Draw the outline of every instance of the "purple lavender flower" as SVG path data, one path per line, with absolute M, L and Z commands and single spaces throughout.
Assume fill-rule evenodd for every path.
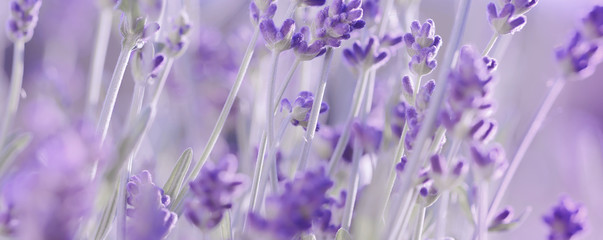
M 529 208 L 525 211 L 518 217 L 514 217 L 513 210 L 511 207 L 506 207 L 497 215 L 493 219 L 488 227 L 488 231 L 493 232 L 502 232 L 511 230 L 516 227 L 528 216 L 529 212 L 531 212 L 531 208 Z
M 12 41 L 21 41 L 28 42 L 32 38 L 34 30 L 37 24 L 39 11 L 43 0 L 13 0 L 9 2 L 10 15 L 7 24 L 7 33 L 9 37 Z
M 286 184 L 284 192 L 279 195 L 266 198 L 266 218 L 253 213 L 250 214 L 250 221 L 251 227 L 258 231 L 269 235 L 270 239 L 290 239 L 312 228 L 314 224 L 319 224 L 323 230 L 332 231 L 337 231 L 336 227 L 329 224 L 331 216 L 331 211 L 326 207 L 335 203 L 334 199 L 327 196 L 327 190 L 333 186 L 333 182 L 326 175 L 326 171 L 322 168 L 316 171 L 308 171 L 301 177 L 297 178 L 293 181 Z
M 168 208 L 170 201 L 170 197 L 164 194 L 163 189 L 157 186 L 153 183 L 151 174 L 145 170 L 140 173 L 131 177 L 127 185 L 127 202 L 130 207 L 127 210 L 128 222 L 127 220 L 126 233 L 129 239 L 139 240 L 148 239 L 164 239 L 175 225 L 177 220 L 177 216 L 174 212 L 170 212 Z
M 491 139 L 496 135 L 497 129 L 497 123 L 494 119 L 490 118 L 482 118 L 477 120 L 470 129 L 468 134 L 471 139 L 482 142 L 487 142 Z
M 164 63 L 164 56 L 160 54 L 156 55 L 154 49 L 153 45 L 149 44 L 145 44 L 143 47 L 134 51 L 131 56 L 132 67 L 131 68 L 133 76 L 135 81 L 141 81 L 141 83 L 146 84 L 152 79 L 157 77 Z
M 297 2 L 297 4 L 309 6 L 321 6 L 325 4 L 326 0 L 296 0 Z
M 514 6 L 515 10 L 514 14 L 517 15 L 515 16 L 524 14 L 533 8 L 538 2 L 538 0 L 501 0 L 500 2 L 503 4 L 511 4 Z
M 295 31 L 295 21 L 292 19 L 286 19 L 283 23 L 280 29 L 277 29 L 272 19 L 263 19 L 260 24 L 260 30 L 268 48 L 274 51 L 281 52 L 289 49 L 293 46 L 297 46 L 301 40 L 302 36 L 300 34 L 292 35 Z
M 522 29 L 526 22 L 526 16 L 515 16 L 516 6 L 510 3 L 505 4 L 499 13 L 495 3 L 489 3 L 487 7 L 488 11 L 488 19 L 492 27 L 498 34 L 503 35 L 508 34 L 512 34 Z
M 562 197 L 557 205 L 552 208 L 552 212 L 548 215 L 543 216 L 544 221 L 551 229 L 548 239 L 551 240 L 569 240 L 578 233 L 584 230 L 586 221 L 586 211 L 582 205 L 574 202 L 573 200 L 568 197 Z
M 308 122 L 312 108 L 314 98 L 312 92 L 302 91 L 293 103 L 292 105 L 288 99 L 284 98 L 281 102 L 281 113 L 283 109 L 288 110 L 290 114 L 291 122 L 294 126 L 302 126 L 307 131 Z M 325 113 L 328 109 L 328 104 L 324 102 L 321 104 L 320 113 Z M 317 132 L 319 129 L 318 124 L 316 130 Z
M 175 18 L 170 20 L 171 24 L 164 42 L 164 47 L 163 49 L 167 55 L 173 57 L 177 57 L 183 54 L 189 44 L 188 35 L 191 27 L 190 22 L 188 15 L 185 11 L 181 11 L 179 15 Z
M 428 207 L 435 203 L 439 197 L 439 193 L 438 189 L 434 185 L 432 180 L 427 180 L 420 184 L 419 193 L 417 200 L 417 201 L 420 205 L 424 207 Z
M 403 40 L 403 36 L 402 35 L 390 34 L 388 33 L 383 36 L 380 41 L 381 45 L 381 47 L 383 47 L 387 48 L 392 52 L 400 47 Z
M 460 49 L 459 61 L 456 67 L 450 73 L 449 78 L 450 84 L 448 96 L 446 103 L 446 109 L 441 113 L 440 120 L 447 128 L 452 129 L 460 120 L 463 113 L 467 111 L 481 111 L 485 113 L 489 112 L 493 104 L 490 95 L 493 77 L 491 73 L 495 67 L 495 63 L 488 58 L 483 58 L 471 46 L 465 46 Z
M 504 151 L 501 147 L 497 145 L 487 148 L 481 145 L 473 144 L 470 149 L 472 159 L 475 167 L 473 169 L 478 180 L 485 181 L 489 181 L 500 177 L 506 168 L 507 164 Z
M 339 47 L 341 44 L 341 40 L 349 39 L 353 30 L 364 28 L 365 22 L 361 19 L 363 15 L 363 10 L 360 8 L 361 0 L 353 0 L 346 4 L 341 0 L 334 0 L 331 6 L 328 6 L 318 12 L 317 16 L 313 24 L 313 36 L 317 39 L 321 39 L 325 41 L 326 45 L 333 47 Z
M 584 27 L 583 31 L 585 36 L 590 39 L 603 39 L 603 6 L 598 5 L 593 8 L 583 20 Z
M 160 27 L 158 23 L 148 21 L 149 17 L 148 13 L 141 10 L 141 5 L 145 5 L 133 0 L 121 0 L 118 5 L 118 7 L 122 12 L 120 31 L 123 38 L 123 42 L 135 48 L 140 48 L 154 33 L 158 31 Z
M 237 158 L 233 155 L 228 155 L 215 165 L 210 162 L 206 163 L 197 178 L 189 184 L 193 197 L 185 203 L 185 207 L 184 214 L 191 223 L 203 230 L 208 230 L 213 228 L 219 224 L 223 217 L 225 211 L 231 208 L 233 199 L 239 195 L 244 188 L 246 181 L 245 177 L 237 172 Z
M 403 40 L 406 46 L 407 52 L 411 58 L 409 65 L 410 70 L 415 74 L 420 76 L 428 74 L 438 65 L 434 58 L 438 51 L 441 44 L 441 37 L 436 35 L 435 34 L 435 25 L 433 20 L 429 19 L 421 26 L 418 21 L 413 21 L 411 24 L 411 32 L 404 35 Z
M 313 59 L 324 54 L 326 51 L 325 45 L 326 45 L 325 41 L 321 40 L 316 40 L 309 44 L 308 42 L 310 38 L 310 31 L 308 27 L 305 26 L 300 29 L 300 34 L 293 37 L 302 37 L 297 41 L 292 41 L 291 45 L 294 49 L 294 51 L 298 59 L 302 61 L 308 61 Z
M 459 184 L 463 179 L 468 170 L 467 164 L 462 160 L 455 163 L 452 169 L 448 169 L 446 159 L 436 154 L 430 158 L 431 167 L 431 171 L 429 173 L 429 177 L 434 180 L 434 185 L 439 189 L 443 190 L 452 188 Z
M 381 10 L 379 6 L 379 0 L 364 0 L 362 3 L 362 7 L 364 15 L 364 19 L 369 22 L 373 23 L 373 24 L 379 21 L 380 21 L 381 18 L 380 13 L 381 15 Z
M 277 8 L 277 3 L 276 5 L 275 0 L 253 0 L 250 5 L 250 14 L 251 22 L 255 25 L 259 24 L 261 20 L 266 19 L 272 19 L 272 18 L 276 12 Z
M 564 46 L 557 48 L 555 52 L 557 61 L 560 63 L 563 71 L 566 76 L 577 80 L 583 79 L 589 77 L 593 72 L 596 65 L 600 63 L 600 58 L 597 53 L 599 45 L 594 42 L 586 41 L 581 32 L 576 32 L 568 44 Z
M 359 40 L 353 44 L 351 49 L 344 49 L 343 53 L 345 58 L 350 64 L 356 68 L 361 69 L 365 69 L 378 68 L 384 65 L 389 59 L 389 51 L 379 48 L 379 41 L 376 36 L 372 36 L 367 42 L 365 47 L 363 48 Z

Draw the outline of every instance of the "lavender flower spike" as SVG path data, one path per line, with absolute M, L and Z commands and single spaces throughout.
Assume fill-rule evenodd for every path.
M 224 158 L 216 165 L 210 162 L 206 163 L 197 178 L 189 184 L 193 197 L 185 203 L 184 215 L 194 225 L 203 230 L 208 230 L 213 228 L 219 224 L 223 217 L 225 211 L 232 207 L 233 198 L 238 196 L 245 187 L 246 180 L 243 175 L 237 173 L 237 158 L 233 155 L 229 155 Z
M 251 22 L 255 25 L 259 24 L 261 20 L 266 19 L 272 19 L 272 18 L 276 12 L 277 8 L 277 4 L 274 2 L 277 0 L 253 0 L 250 5 L 250 14 Z
M 533 8 L 537 4 L 539 0 L 502 0 L 502 4 L 511 3 L 515 8 L 515 15 L 521 15 L 526 13 Z
M 361 19 L 363 15 L 363 10 L 360 8 L 361 0 L 353 0 L 346 4 L 341 0 L 334 0 L 331 6 L 328 6 L 318 12 L 317 16 L 312 26 L 313 28 L 313 36 L 317 39 L 321 39 L 325 41 L 326 45 L 333 47 L 339 47 L 341 44 L 341 40 L 349 39 L 353 30 L 362 28 L 365 26 L 365 22 Z
M 600 42 L 603 37 L 603 6 L 596 5 L 583 20 L 584 27 L 583 31 L 585 36 L 590 39 L 598 39 Z
M 284 109 L 289 111 L 292 125 L 296 126 L 301 125 L 306 131 L 307 129 L 308 123 L 314 100 L 312 92 L 302 91 L 293 103 L 293 106 L 290 101 L 286 98 L 281 101 L 281 111 Z M 328 103 L 323 102 L 320 109 L 320 113 L 325 113 L 328 109 Z M 317 132 L 319 129 L 318 124 L 316 130 Z
M 551 228 L 548 237 L 549 240 L 568 240 L 573 239 L 573 236 L 584 230 L 586 221 L 586 211 L 582 205 L 576 203 L 568 197 L 562 197 L 560 200 L 558 205 L 554 206 L 550 215 L 543 216 L 544 222 Z
M 145 170 L 131 178 L 127 185 L 127 202 L 129 206 L 127 213 L 128 219 L 126 225 L 126 234 L 128 239 L 139 240 L 143 240 L 147 239 L 152 240 L 157 240 L 164 239 L 175 225 L 177 218 L 176 213 L 169 211 L 168 207 L 170 203 L 170 197 L 165 195 L 162 189 L 154 184 L 150 173 Z
M 353 45 L 351 49 L 344 49 L 343 53 L 346 60 L 353 66 L 359 69 L 359 70 L 363 69 L 378 68 L 384 65 L 389 59 L 389 52 L 385 49 L 379 49 L 379 40 L 374 36 L 367 41 L 366 47 L 362 47 L 360 42 L 356 41 Z
M 446 160 L 442 157 L 436 154 L 430 158 L 431 166 L 431 170 L 429 173 L 429 177 L 434 180 L 434 184 L 438 189 L 443 190 L 451 189 L 461 183 L 464 177 L 468 171 L 468 167 L 465 161 L 458 161 L 451 170 L 446 167 Z
M 403 35 L 403 41 L 406 46 L 408 55 L 411 57 L 421 54 L 425 54 L 429 52 L 433 53 L 434 56 L 437 52 L 442 42 L 440 36 L 435 34 L 435 24 L 432 19 L 428 19 L 421 25 L 419 21 L 413 21 L 411 24 L 411 32 Z
M 43 0 L 12 0 L 9 4 L 10 13 L 9 18 L 7 24 L 7 34 L 10 39 L 14 42 L 19 41 L 28 42 L 32 38 L 34 30 L 37 24 L 39 11 Z
M 519 16 L 517 17 L 514 15 L 515 11 L 515 6 L 510 3 L 505 4 L 503 8 L 498 12 L 496 4 L 490 2 L 487 7 L 488 11 L 488 19 L 492 27 L 498 34 L 503 35 L 508 34 L 512 34 L 522 29 L 526 22 L 526 16 Z
M 135 81 L 139 81 L 143 84 L 149 84 L 151 80 L 157 77 L 161 68 L 165 62 L 164 59 L 164 55 L 158 54 L 156 56 L 153 45 L 149 44 L 145 44 L 142 48 L 135 50 L 132 54 L 131 58 L 132 63 L 131 68 L 133 77 Z
M 167 55 L 173 57 L 178 57 L 184 53 L 189 44 L 188 36 L 191 26 L 190 21 L 188 15 L 185 11 L 181 11 L 176 18 L 171 20 L 171 26 L 165 39 L 164 43 L 164 49 Z
M 308 44 L 310 37 L 310 32 L 309 27 L 305 26 L 300 29 L 300 33 L 293 36 L 293 38 L 300 38 L 298 42 L 297 40 L 291 42 L 291 47 L 294 48 L 294 52 L 297 57 L 300 61 L 308 61 L 320 56 L 324 54 L 326 50 L 325 46 L 326 44 L 324 40 L 316 40 Z
M 586 41 L 581 32 L 576 32 L 570 41 L 566 46 L 559 47 L 555 52 L 557 61 L 561 64 L 562 70 L 565 76 L 571 79 L 580 80 L 586 78 L 592 74 L 596 65 L 600 62 L 600 58 L 597 53 L 599 45 L 593 42 Z
M 497 178 L 501 176 L 507 167 L 507 162 L 505 158 L 504 150 L 500 146 L 496 145 L 487 149 L 483 149 L 486 147 L 479 145 L 473 145 L 470 150 L 472 159 L 474 163 L 475 168 L 473 169 L 477 179 L 480 181 L 489 181 Z
M 302 36 L 300 34 L 292 35 L 295 31 L 295 21 L 292 19 L 286 19 L 283 23 L 280 29 L 277 29 L 272 19 L 266 19 L 261 21 L 260 25 L 259 25 L 261 33 L 264 38 L 266 42 L 266 46 L 270 49 L 277 52 L 281 52 L 289 49 L 293 46 L 297 46 L 297 45 L 301 40 Z

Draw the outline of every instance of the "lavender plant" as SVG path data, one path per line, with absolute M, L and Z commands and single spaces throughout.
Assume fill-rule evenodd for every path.
M 499 110 L 513 103 L 505 86 L 513 61 L 503 56 L 505 45 L 519 37 L 527 48 L 539 45 L 524 32 L 533 31 L 526 18 L 540 18 L 538 0 L 496 0 L 487 4 L 478 21 L 469 17 L 472 0 L 451 1 L 458 6 L 451 30 L 443 22 L 446 16 L 423 16 L 432 5 L 420 1 L 368 0 L 282 0 L 220 1 L 102 0 L 78 10 L 95 13 L 81 25 L 91 22 L 96 33 L 56 37 L 72 41 L 95 41 L 89 46 L 59 46 L 47 36 L 61 35 L 44 21 L 59 16 L 39 0 L 10 0 L 6 30 L 13 49 L 10 81 L 6 93 L 0 131 L 0 235 L 9 239 L 268 239 L 278 240 L 335 239 L 521 239 L 528 230 L 551 240 L 579 239 L 596 230 L 597 199 L 581 193 L 586 186 L 575 184 L 567 190 L 580 204 L 565 195 L 550 211 L 543 211 L 539 199 L 526 206 L 504 197 L 522 162 L 537 158 L 526 154 L 565 85 L 595 76 L 603 55 L 603 6 L 596 5 L 586 14 L 564 44 L 550 52 L 558 65 L 559 77 L 552 83 L 525 133 Z M 73 73 L 64 73 L 45 56 L 56 49 L 73 58 Z M 51 87 L 55 78 L 65 78 L 65 85 L 76 90 L 81 101 L 67 101 L 61 89 Z M 116 61 L 110 82 L 104 82 L 105 62 Z M 489 26 L 490 41 L 478 42 L 483 30 L 476 22 Z M 516 63 L 541 72 L 536 63 L 517 57 Z M 531 211 L 543 217 L 533 226 Z M 552 185 L 537 190 L 562 192 Z M 116 10 L 121 14 L 118 26 L 112 19 Z M 119 27 L 119 37 L 111 38 L 111 30 Z M 538 165 L 538 174 L 554 174 Z M 593 208 L 590 222 L 586 217 L 586 207 Z

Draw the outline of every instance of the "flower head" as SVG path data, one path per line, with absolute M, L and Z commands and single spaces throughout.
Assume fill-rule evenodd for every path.
M 167 32 L 167 35 L 163 43 L 164 48 L 163 49 L 167 55 L 173 57 L 177 57 L 181 55 L 185 51 L 189 44 L 188 36 L 191 26 L 190 21 L 188 15 L 185 11 L 181 11 L 177 17 L 170 20 L 170 27 Z
M 577 80 L 584 79 L 592 74 L 596 65 L 600 63 L 600 57 L 598 53 L 599 46 L 597 43 L 586 40 L 581 32 L 576 32 L 567 45 L 557 48 L 555 52 L 556 58 L 560 64 L 565 75 Z
M 302 61 L 308 61 L 320 56 L 326 52 L 325 44 L 326 45 L 325 41 L 319 39 L 309 43 L 311 37 L 309 27 L 305 26 L 300 29 L 299 34 L 295 34 L 293 38 L 299 38 L 299 41 L 297 40 L 291 42 L 291 47 L 294 48 L 294 52 L 298 59 Z
M 135 81 L 140 81 L 140 83 L 147 84 L 153 79 L 157 77 L 164 63 L 164 56 L 161 54 L 155 54 L 153 45 L 149 44 L 145 44 L 143 47 L 134 51 L 131 56 L 132 60 L 131 68 L 133 77 Z
M 289 111 L 291 120 L 289 121 L 295 126 L 301 125 L 306 131 L 308 125 L 311 112 L 314 101 L 313 93 L 305 91 L 302 91 L 293 103 L 293 104 L 286 98 L 281 101 L 281 112 L 284 109 Z M 324 102 L 321 104 L 320 113 L 325 113 L 328 109 L 328 104 Z M 316 130 L 317 132 L 319 129 L 318 124 Z
M 313 36 L 317 39 L 321 39 L 325 41 L 326 45 L 333 47 L 339 47 L 341 44 L 341 40 L 349 39 L 353 30 L 364 28 L 365 22 L 361 19 L 363 15 L 363 10 L 360 8 L 361 0 L 353 0 L 346 4 L 341 0 L 334 0 L 331 6 L 328 6 L 319 11 L 315 20 L 312 26 L 313 28 Z
M 268 48 L 275 51 L 279 52 L 287 50 L 296 45 L 301 41 L 302 35 L 292 35 L 295 31 L 295 21 L 292 19 L 286 19 L 283 23 L 280 29 L 277 29 L 272 19 L 266 19 L 261 21 L 260 26 L 260 30 Z
M 206 163 L 197 178 L 189 184 L 193 197 L 185 203 L 185 207 L 184 214 L 191 223 L 203 230 L 208 230 L 213 228 L 219 224 L 223 217 L 225 211 L 231 208 L 233 199 L 239 195 L 244 188 L 246 181 L 243 175 L 236 172 L 237 168 L 237 158 L 233 155 L 228 155 L 215 165 L 210 162 Z
M 583 20 L 584 27 L 583 31 L 586 37 L 592 39 L 599 39 L 599 40 L 603 39 L 603 6 L 598 5 L 593 7 L 593 8 Z
M 312 228 L 314 224 L 319 224 L 325 230 L 331 230 L 336 231 L 336 227 L 330 225 L 331 212 L 327 207 L 335 203 L 335 200 L 327 196 L 327 190 L 333 186 L 333 182 L 328 177 L 324 169 L 305 172 L 303 176 L 297 178 L 293 181 L 286 184 L 284 192 L 282 194 L 269 197 L 266 200 L 266 218 L 253 213 L 250 214 L 251 226 L 258 231 L 268 233 L 272 239 L 290 239 L 299 234 Z
M 501 147 L 497 145 L 487 148 L 481 145 L 474 144 L 470 149 L 471 154 L 471 158 L 473 161 L 475 167 L 473 169 L 478 180 L 483 181 L 489 181 L 497 178 L 501 176 L 507 167 L 507 163 L 504 151 Z
M 168 207 L 170 203 L 170 197 L 164 194 L 163 189 L 155 185 L 149 172 L 145 170 L 138 174 L 131 177 L 127 185 L 127 202 L 129 206 L 127 210 L 127 215 L 129 218 L 126 225 L 126 234 L 129 239 L 139 240 L 148 239 L 164 239 L 175 225 L 177 218 L 176 213 L 169 211 Z
M 487 7 L 488 11 L 488 19 L 492 27 L 498 34 L 503 35 L 508 34 L 512 34 L 522 29 L 526 22 L 526 16 L 516 16 L 515 12 L 516 10 L 516 6 L 510 3 L 505 4 L 499 13 L 497 9 L 496 4 L 490 2 Z
M 586 221 L 586 211 L 582 205 L 574 202 L 573 200 L 568 197 L 562 197 L 559 202 L 559 204 L 553 207 L 550 215 L 543 216 L 543 220 L 550 228 L 550 232 L 548 236 L 548 240 L 569 240 L 578 233 L 584 230 Z
M 378 68 L 384 65 L 389 59 L 389 51 L 379 48 L 379 40 L 374 36 L 367 41 L 366 46 L 363 47 L 359 41 L 357 41 L 353 44 L 351 49 L 344 49 L 343 53 L 346 60 L 353 66 L 361 69 Z
M 409 65 L 410 70 L 415 74 L 420 76 L 428 74 L 437 66 L 437 62 L 434 59 L 438 51 L 441 44 L 441 37 L 435 34 L 435 25 L 433 20 L 429 19 L 422 25 L 417 21 L 413 21 L 411 24 L 411 32 L 404 35 L 403 38 L 408 54 L 411 58 Z
M 275 0 L 253 0 L 250 5 L 250 14 L 251 22 L 255 25 L 259 24 L 261 20 L 266 19 L 272 19 L 272 18 L 276 12 L 277 8 L 277 6 L 275 2 Z
M 378 22 L 381 18 L 381 10 L 379 6 L 379 0 L 364 0 L 362 3 L 362 7 L 364 15 L 364 19 L 365 19 L 369 22 L 374 23 Z
M 42 4 L 42 0 L 10 0 L 9 3 L 10 15 L 7 24 L 7 31 L 9 38 L 13 41 L 19 41 L 28 42 L 32 38 L 34 30 L 37 24 L 38 20 L 39 10 Z
M 431 171 L 429 173 L 430 178 L 434 180 L 434 185 L 439 189 L 450 189 L 459 184 L 463 179 L 468 170 L 467 164 L 463 161 L 459 161 L 453 165 L 452 169 L 448 169 L 448 164 L 445 158 L 440 156 L 436 154 L 430 158 L 431 167 Z

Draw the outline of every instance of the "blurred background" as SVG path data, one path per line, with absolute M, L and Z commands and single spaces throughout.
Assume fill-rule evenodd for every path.
M 140 153 L 139 169 L 152 169 L 163 183 L 180 153 L 189 145 L 199 154 L 206 142 L 233 81 L 252 29 L 248 15 L 248 0 L 186 0 L 182 1 L 170 1 L 168 11 L 175 12 L 185 5 L 193 23 L 190 46 L 185 55 L 177 60 L 160 103 L 157 119 Z M 548 229 L 541 219 L 564 193 L 584 204 L 588 211 L 588 230 L 577 239 L 599 239 L 603 232 L 603 195 L 603 66 L 590 77 L 582 81 L 568 83 L 531 147 L 511 184 L 501 206 L 512 205 L 518 213 L 531 206 L 532 213 L 522 226 L 511 232 L 492 235 L 492 239 L 545 239 Z M 24 87 L 23 98 L 17 127 L 22 129 L 43 128 L 52 122 L 83 117 L 88 74 L 98 13 L 95 1 L 67 0 L 44 0 L 39 23 L 32 40 L 26 45 Z M 526 129 L 553 80 L 560 75 L 553 53 L 554 47 L 567 42 L 583 16 L 600 0 L 541 0 L 537 6 L 527 14 L 528 22 L 523 30 L 511 36 L 503 36 L 493 49 L 492 56 L 499 61 L 495 97 L 498 101 L 496 117 L 500 125 L 497 141 L 503 145 L 509 157 L 513 155 Z M 235 142 L 237 129 L 252 126 L 255 117 L 239 118 L 233 116 L 247 114 L 262 103 L 255 104 L 250 100 L 262 91 L 269 53 L 263 46 L 263 40 L 259 40 L 256 53 L 246 80 L 213 157 L 218 158 L 226 153 L 240 151 L 231 142 Z M 342 63 L 341 52 L 336 52 L 326 96 L 331 108 L 325 124 L 335 126 L 344 121 L 353 89 L 353 73 Z M 457 1 L 447 0 L 422 0 L 418 17 L 421 22 L 428 18 L 434 19 L 437 27 L 436 33 L 442 36 L 445 45 L 452 26 Z M 487 22 L 486 9 L 487 0 L 473 0 L 463 42 L 481 49 L 487 44 L 492 32 Z M 133 83 L 128 69 L 119 95 L 118 103 L 110 131 L 114 138 L 118 137 L 127 114 Z M 11 66 L 12 44 L 4 35 L 0 39 L 0 108 L 5 108 Z M 119 14 L 115 13 L 113 27 L 103 77 L 102 97 L 110 79 L 119 51 L 121 38 L 118 30 Z M 299 78 L 316 79 L 293 84 L 285 96 L 292 99 L 300 90 L 314 90 L 321 61 L 313 61 L 298 70 Z M 293 58 L 287 53 L 282 60 L 278 75 L 285 75 Z M 251 157 L 241 157 L 240 165 L 244 172 L 249 172 L 254 164 Z M 5 22 L 7 7 L 0 7 L 0 22 Z M 287 133 L 301 136 L 301 129 L 292 129 Z M 258 135 L 257 130 L 251 129 L 249 135 Z M 7 6 L 9 1 L 3 1 L 0 6 Z M 437 70 L 428 77 L 437 77 Z M 254 147 L 258 142 L 245 143 Z M 408 31 L 401 29 L 393 32 Z

